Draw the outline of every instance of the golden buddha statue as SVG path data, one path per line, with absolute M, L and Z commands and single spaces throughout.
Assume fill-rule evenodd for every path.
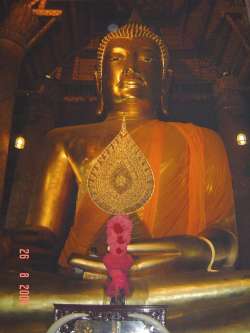
M 136 259 L 131 271 L 133 290 L 127 304 L 169 304 L 172 318 L 183 318 L 185 313 L 192 313 L 192 305 L 197 303 L 200 310 L 213 317 L 215 313 L 222 317 L 221 312 L 215 308 L 218 300 L 224 313 L 235 306 L 246 305 L 250 292 L 250 280 L 247 274 L 230 272 L 207 273 L 214 270 L 233 267 L 237 256 L 237 237 L 235 229 L 234 206 L 230 172 L 224 146 L 218 135 L 211 130 L 188 124 L 169 122 L 157 119 L 166 112 L 165 107 L 169 57 L 167 49 L 161 38 L 142 23 L 131 22 L 104 37 L 98 51 L 98 68 L 96 74 L 99 101 L 97 113 L 105 119 L 97 123 L 56 129 L 49 133 L 45 146 L 44 163 L 27 221 L 27 227 L 13 236 L 19 244 L 26 244 L 30 249 L 39 248 L 46 258 L 56 253 L 61 244 L 59 263 L 61 267 L 67 268 L 71 265 L 82 268 L 87 272 L 100 274 L 99 280 L 69 281 L 63 276 L 33 274 L 32 291 L 29 305 L 24 310 L 10 294 L 12 279 L 9 275 L 5 293 L 1 292 L 5 313 L 24 312 L 26 316 L 41 310 L 43 323 L 49 317 L 54 303 L 84 303 L 100 304 L 109 302 L 103 291 L 103 281 L 100 273 L 105 273 L 104 264 L 98 259 L 105 252 L 105 243 L 103 239 L 103 229 L 110 216 L 95 205 L 88 193 L 86 179 L 90 169 L 97 158 L 119 132 L 124 115 L 129 134 L 146 157 L 154 175 L 155 186 L 153 194 L 148 203 L 130 216 L 134 223 L 133 242 L 127 247 Z M 67 214 L 75 180 L 78 186 L 77 200 L 74 220 L 66 237 Z
M 98 255 L 103 255 L 100 251 L 101 243 L 99 238 L 109 215 L 103 212 L 91 201 L 86 188 L 86 174 L 92 162 L 119 132 L 123 115 L 125 115 L 129 133 L 148 159 L 154 174 L 156 186 L 153 196 L 149 203 L 134 215 L 135 225 L 136 243 L 131 246 L 131 251 L 145 256 L 139 259 L 141 266 L 144 260 L 148 261 L 144 254 L 152 253 L 151 261 L 153 266 L 153 256 L 158 261 L 163 251 L 165 260 L 183 267 L 202 268 L 206 269 L 213 258 L 213 267 L 232 266 L 236 258 L 237 246 L 234 223 L 234 208 L 230 174 L 226 156 L 222 142 L 213 131 L 190 124 L 172 123 L 158 120 L 156 116 L 165 111 L 164 101 L 167 76 L 168 52 L 162 40 L 148 28 L 138 23 L 130 23 L 107 35 L 101 43 L 98 52 L 98 69 L 96 75 L 99 97 L 99 114 L 108 114 L 104 121 L 94 124 L 71 127 L 53 130 L 48 136 L 47 148 L 44 165 L 27 223 L 32 229 L 50 234 L 58 241 L 62 238 L 63 230 L 74 177 L 78 184 L 78 191 L 75 218 L 59 259 L 59 264 L 66 267 L 71 253 L 87 256 L 91 251 Z M 85 265 L 91 265 L 91 261 L 86 259 Z M 143 239 L 151 239 L 142 243 L 137 242 Z M 173 252 L 173 257 L 165 254 L 169 252 Z

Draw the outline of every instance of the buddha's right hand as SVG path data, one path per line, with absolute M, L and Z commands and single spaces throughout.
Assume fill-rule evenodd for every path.
M 51 271 L 55 267 L 57 258 L 56 240 L 52 233 L 46 230 L 36 230 L 29 228 L 24 229 L 10 230 L 3 231 L 0 235 L 0 263 L 3 263 L 2 268 L 7 269 L 13 269 L 18 268 L 21 264 L 23 268 L 24 266 L 28 266 L 36 270 L 40 270 Z M 23 260 L 20 259 L 20 254 L 24 253 L 28 253 L 28 257 Z
M 171 271 L 177 272 L 184 271 L 193 271 L 194 269 L 201 270 L 207 269 L 209 264 L 211 261 L 211 252 L 208 244 L 196 236 L 178 235 L 180 236 L 175 236 L 149 240 L 147 241 L 131 243 L 128 247 L 128 251 L 140 257 L 132 268 L 131 271 L 137 275 L 148 273 L 149 275 L 154 274 L 159 271 L 167 273 Z
M 129 272 L 133 275 L 138 275 L 152 272 L 152 269 L 155 270 L 171 262 L 176 260 L 180 255 L 180 251 L 170 251 L 169 253 L 165 252 L 166 253 L 156 253 L 149 256 L 145 256 L 139 257 L 134 259 L 134 263 Z M 93 273 L 102 274 L 106 274 L 107 272 L 106 268 L 104 264 L 101 259 L 88 257 L 89 256 L 84 256 L 73 254 L 69 259 L 69 265 L 75 268 L 79 268 L 85 271 Z
M 128 245 L 128 250 L 130 253 L 141 257 L 141 262 L 140 267 L 144 268 L 145 267 L 150 268 L 150 262 L 152 269 L 156 268 L 165 263 L 167 269 L 173 269 L 177 271 L 182 270 L 204 269 L 209 270 L 218 269 L 226 267 L 228 268 L 232 267 L 237 257 L 237 240 L 233 233 L 224 229 L 214 228 L 210 228 L 198 236 L 184 235 L 175 236 L 133 243 Z

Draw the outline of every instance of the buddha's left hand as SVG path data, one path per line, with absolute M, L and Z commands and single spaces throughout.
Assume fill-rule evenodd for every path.
M 130 271 L 132 274 L 145 273 L 152 273 L 158 269 L 175 270 L 173 271 L 184 270 L 202 269 L 207 270 L 209 266 L 217 269 L 225 266 L 229 267 L 233 266 L 237 256 L 237 243 L 236 239 L 232 233 L 224 230 L 216 229 L 208 231 L 199 237 L 197 236 L 189 236 L 183 235 L 158 239 L 148 240 L 133 243 L 128 245 L 128 251 L 135 259 Z M 77 255 L 70 258 L 69 263 L 73 266 L 81 267 L 83 270 L 94 272 L 107 272 L 104 264 L 96 259 L 94 260 L 88 257 L 82 257 Z
M 132 270 L 142 270 L 164 265 L 173 267 L 178 270 L 197 269 L 207 269 L 211 264 L 215 268 L 219 268 L 224 266 L 229 267 L 233 266 L 236 259 L 238 250 L 236 238 L 233 233 L 219 229 L 212 229 L 205 232 L 200 236 L 188 236 L 184 235 L 164 238 L 130 244 L 129 243 L 128 250 L 132 255 L 140 256 L 138 267 L 132 267 Z

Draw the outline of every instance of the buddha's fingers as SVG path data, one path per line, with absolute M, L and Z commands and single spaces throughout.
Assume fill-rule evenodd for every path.
M 176 255 L 180 254 L 180 253 L 175 242 L 160 240 L 162 241 L 156 240 L 158 241 L 148 241 L 137 243 L 135 243 L 129 244 L 127 248 L 129 253 L 133 254 L 134 255 L 147 255 L 155 253 L 167 253 L 171 255 Z
M 89 272 L 98 273 L 107 273 L 104 263 L 99 260 L 86 257 L 82 257 L 77 255 L 72 255 L 69 259 L 69 264 L 73 267 L 81 268 L 82 269 Z
M 176 251 L 175 253 L 165 253 L 157 254 L 149 256 L 145 256 L 136 260 L 135 261 L 130 270 L 131 274 L 132 273 L 151 271 L 152 273 L 152 269 L 161 267 L 165 264 L 167 264 L 174 261 L 179 257 L 180 257 L 181 253 Z

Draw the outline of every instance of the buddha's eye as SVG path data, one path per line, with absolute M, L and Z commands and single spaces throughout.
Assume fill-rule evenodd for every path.
M 141 55 L 141 60 L 145 62 L 149 63 L 153 62 L 153 57 L 149 56 L 144 56 L 146 55 L 142 56 Z
M 111 55 L 109 59 L 111 62 L 115 62 L 123 60 L 124 56 L 123 58 L 123 55 L 112 55 L 112 57 Z

